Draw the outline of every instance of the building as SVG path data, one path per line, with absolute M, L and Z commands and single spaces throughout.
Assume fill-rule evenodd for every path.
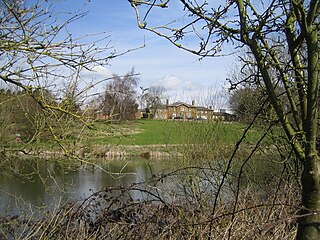
M 202 106 L 196 106 L 194 101 L 193 100 L 191 104 L 189 104 L 182 102 L 175 102 L 171 104 L 170 105 L 168 99 L 165 105 L 159 105 L 157 106 L 158 107 L 152 108 L 148 111 L 151 116 L 155 119 L 176 119 L 193 120 L 197 119 L 199 120 L 203 120 L 212 119 L 214 111 L 213 111 L 212 107 L 207 108 Z
M 194 101 L 190 104 L 182 102 L 175 102 L 170 105 L 168 99 L 165 104 L 158 105 L 157 107 L 146 110 L 140 109 L 137 117 L 141 115 L 141 118 L 167 119 L 171 119 L 194 120 L 210 120 L 229 121 L 233 121 L 237 120 L 236 115 L 228 113 L 222 109 L 217 112 L 214 111 L 212 107 L 196 106 Z

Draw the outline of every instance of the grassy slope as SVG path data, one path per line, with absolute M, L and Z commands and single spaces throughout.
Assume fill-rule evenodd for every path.
M 90 144 L 96 144 L 100 145 L 109 144 L 132 145 L 168 144 L 197 143 L 204 143 L 211 139 L 227 144 L 234 144 L 240 137 L 245 127 L 243 124 L 235 123 L 214 122 L 210 123 L 204 122 L 191 122 L 169 121 L 147 120 L 137 120 L 137 121 L 120 125 L 107 125 L 100 123 L 97 126 L 97 130 L 93 132 L 91 131 L 86 134 L 85 142 L 90 142 Z M 259 130 L 253 130 L 246 139 L 250 142 L 257 140 L 259 134 Z
M 75 147 L 88 146 L 123 145 L 153 145 L 176 144 L 210 144 L 233 145 L 239 140 L 246 126 L 236 122 L 231 123 L 219 122 L 194 122 L 172 121 L 148 120 L 138 120 L 121 124 L 115 124 L 96 122 L 93 130 L 86 129 L 82 131 L 76 127 L 64 133 L 63 138 L 59 140 L 62 144 L 71 149 Z M 49 136 L 44 138 L 40 138 L 30 146 L 33 150 L 40 149 L 55 150 L 59 149 L 58 144 Z M 254 128 L 245 139 L 245 141 L 253 143 L 262 135 L 262 131 L 258 128 Z M 17 148 L 24 148 L 24 141 L 17 143 L 13 141 L 11 145 L 12 149 Z

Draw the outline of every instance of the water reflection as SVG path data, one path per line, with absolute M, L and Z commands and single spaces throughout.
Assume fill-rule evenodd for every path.
M 2 169 L 0 173 L 0 189 L 1 193 L 0 200 L 0 211 L 5 214 L 11 214 L 9 215 L 20 214 L 20 209 L 27 210 L 26 205 L 30 205 L 40 207 L 53 207 L 58 204 L 61 199 L 63 203 L 68 200 L 83 200 L 94 192 L 98 191 L 105 187 L 112 186 L 126 186 L 143 181 L 151 177 L 152 173 L 165 169 L 165 165 L 164 161 L 149 161 L 142 159 L 137 159 L 115 160 L 107 162 L 95 162 L 96 166 L 89 164 L 79 164 L 67 163 L 64 161 L 47 161 L 39 159 L 27 160 L 13 159 L 10 168 Z M 133 198 L 137 199 L 141 198 L 141 193 L 136 192 Z

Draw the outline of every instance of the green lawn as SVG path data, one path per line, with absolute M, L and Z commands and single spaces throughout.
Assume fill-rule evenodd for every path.
M 91 130 L 86 133 L 85 141 L 91 144 L 96 144 L 100 145 L 107 144 L 132 145 L 168 144 L 199 143 L 207 143 L 211 141 L 218 141 L 227 144 L 234 144 L 241 136 L 245 127 L 245 125 L 238 123 L 212 122 L 194 122 L 172 121 L 148 120 L 136 120 L 138 121 L 129 122 L 125 124 L 109 124 L 97 123 L 96 130 Z M 257 140 L 260 134 L 259 130 L 256 129 L 251 131 L 245 141 L 252 142 Z
M 62 144 L 72 148 L 76 145 L 94 146 L 117 145 L 153 145 L 176 144 L 202 144 L 211 145 L 215 144 L 222 145 L 233 145 L 239 140 L 242 135 L 246 125 L 236 122 L 228 123 L 224 122 L 174 121 L 148 120 L 137 120 L 121 124 L 117 123 L 110 123 L 96 122 L 93 129 L 87 129 L 83 132 L 75 126 L 62 134 L 63 138 L 59 139 Z M 59 149 L 59 146 L 50 135 L 44 138 L 38 138 L 31 148 L 35 149 Z M 244 141 L 251 143 L 257 142 L 263 132 L 258 128 L 252 128 Z M 20 148 L 25 146 L 21 143 L 16 143 L 12 141 L 12 148 Z

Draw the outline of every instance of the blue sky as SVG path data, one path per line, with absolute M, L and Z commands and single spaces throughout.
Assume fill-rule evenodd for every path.
M 145 42 L 145 47 L 112 60 L 106 69 L 97 68 L 97 73 L 87 75 L 96 78 L 114 73 L 121 75 L 129 71 L 134 67 L 136 72 L 140 73 L 140 86 L 144 87 L 157 86 L 162 86 L 167 90 L 165 93 L 171 101 L 180 101 L 190 102 L 194 99 L 200 104 L 206 105 L 213 104 L 208 102 L 207 98 L 213 99 L 220 95 L 223 88 L 226 84 L 225 79 L 228 77 L 227 72 L 235 57 L 210 58 L 199 61 L 197 56 L 193 55 L 176 48 L 164 39 L 146 31 L 139 29 L 136 23 L 136 17 L 133 9 L 127 0 L 90 0 L 89 2 L 85 0 L 54 0 L 54 8 L 62 10 L 75 10 L 88 11 L 87 16 L 74 23 L 69 27 L 71 32 L 78 35 L 91 34 L 99 32 L 105 32 L 110 36 L 111 44 L 117 52 L 121 52 L 141 46 Z M 171 15 L 164 15 L 160 13 L 156 13 L 154 21 L 177 17 L 174 13 Z M 216 99 L 214 105 L 221 105 L 221 99 Z

